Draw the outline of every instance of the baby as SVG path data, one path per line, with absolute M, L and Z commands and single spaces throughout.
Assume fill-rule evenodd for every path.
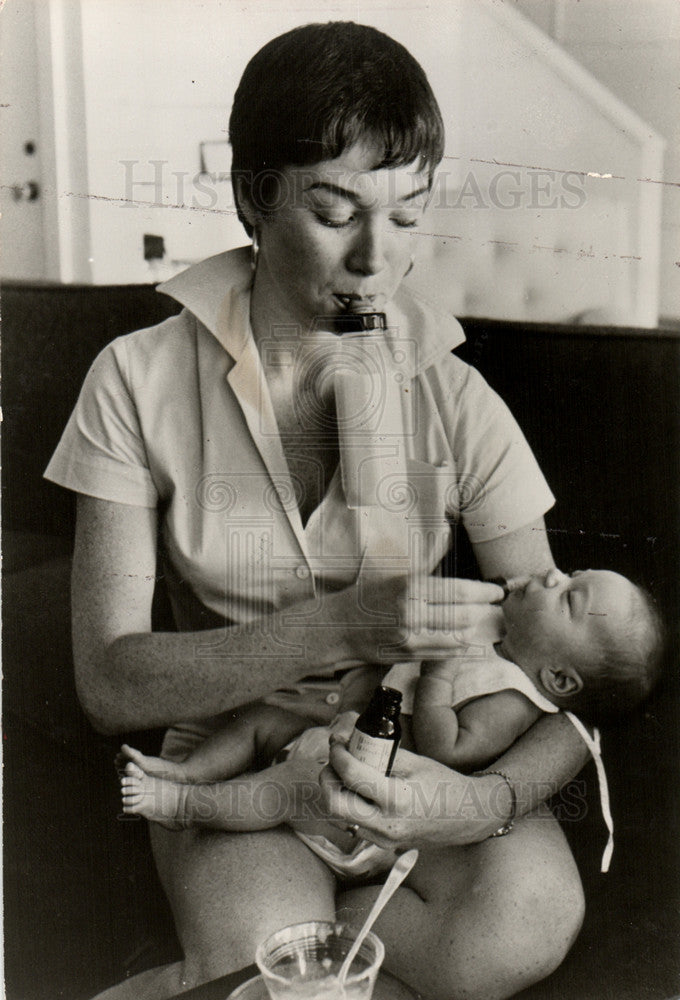
M 435 662 L 395 664 L 381 683 L 402 690 L 404 745 L 460 771 L 478 770 L 498 758 L 542 713 L 569 709 L 591 722 L 630 709 L 648 694 L 659 671 L 662 641 L 661 621 L 646 593 L 615 572 L 587 570 L 568 575 L 555 570 L 517 583 L 502 603 L 505 633 L 496 645 L 471 647 L 466 654 Z M 122 750 L 128 761 L 122 781 L 123 809 L 175 829 L 198 825 L 234 831 L 275 826 L 289 818 L 282 812 L 281 789 L 269 765 L 282 749 L 311 761 L 310 778 L 327 759 L 329 729 L 311 726 L 310 720 L 258 702 L 226 715 L 224 724 L 181 763 L 148 757 L 125 745 Z M 341 853 L 357 846 L 336 830 L 325 830 Z M 345 871 L 320 850 L 316 851 L 337 871 Z M 300 835 L 314 849 L 320 837 Z M 233 781 L 226 779 L 262 767 L 266 768 Z
M 383 683 L 402 688 L 409 682 L 415 690 L 412 726 L 417 751 L 462 771 L 481 768 L 497 757 L 543 713 L 568 709 L 593 725 L 629 711 L 648 694 L 659 672 L 664 633 L 659 616 L 648 595 L 624 577 L 611 571 L 577 571 L 568 576 L 554 569 L 547 574 L 530 578 L 511 590 L 502 604 L 506 635 L 493 647 L 472 649 L 472 656 L 422 664 L 417 676 L 400 665 L 394 666 Z M 404 707 L 408 712 L 408 687 Z

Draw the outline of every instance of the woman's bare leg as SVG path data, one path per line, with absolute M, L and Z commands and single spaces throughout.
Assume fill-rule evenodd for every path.
M 181 961 L 172 964 L 147 970 L 97 995 L 93 1000 L 164 1000 L 177 994 L 189 987 L 183 986 L 182 977 L 183 967 Z
M 427 1000 L 503 1000 L 548 975 L 561 963 L 580 929 L 584 911 L 583 892 L 576 867 L 559 825 L 550 817 L 531 817 L 517 824 L 511 835 L 460 848 L 423 852 L 404 889 L 400 889 L 377 922 L 376 931 L 386 945 L 385 968 L 419 990 Z M 370 887 L 347 891 L 338 898 L 338 906 L 364 910 L 370 905 L 380 888 Z
M 201 830 L 173 833 L 154 825 L 151 834 L 156 864 L 173 912 L 177 931 L 184 953 L 183 981 L 191 986 L 245 967 L 253 962 L 256 945 L 269 934 L 287 924 L 314 919 L 335 919 L 335 880 L 329 870 L 288 828 L 282 827 L 262 832 L 233 834 Z
M 152 823 L 151 837 L 158 870 L 173 911 L 178 935 L 185 954 L 185 961 L 146 971 L 100 994 L 95 1000 L 164 1000 L 196 985 L 252 964 L 257 943 L 269 934 L 287 924 L 313 919 L 333 920 L 335 915 L 335 879 L 327 868 L 288 828 L 282 827 L 262 832 L 233 834 L 201 830 L 170 832 Z

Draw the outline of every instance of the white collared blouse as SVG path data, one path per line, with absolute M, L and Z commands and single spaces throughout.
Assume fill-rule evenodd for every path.
M 383 571 L 434 570 L 451 544 L 451 521 L 461 521 L 472 543 L 494 539 L 531 523 L 545 513 L 554 500 L 522 433 L 504 403 L 475 370 L 450 353 L 465 337 L 454 317 L 401 289 L 388 312 L 389 336 L 396 338 L 408 387 L 410 411 L 406 446 L 408 483 L 395 483 L 380 506 L 356 514 L 345 502 L 340 473 L 336 472 L 319 506 L 303 527 L 249 316 L 251 272 L 246 248 L 211 257 L 159 287 L 185 306 L 181 314 L 158 325 L 116 339 L 103 350 L 90 369 L 77 404 L 45 474 L 47 478 L 77 492 L 120 503 L 159 509 L 170 593 L 179 629 L 204 628 L 212 619 L 243 622 L 318 594 L 322 578 L 346 583 L 377 566 Z

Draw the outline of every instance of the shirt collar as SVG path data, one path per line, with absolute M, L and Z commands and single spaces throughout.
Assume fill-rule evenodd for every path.
M 234 359 L 238 359 L 252 334 L 249 319 L 250 293 L 252 278 L 249 247 L 243 247 L 213 256 L 191 267 L 158 286 L 157 290 L 174 298 L 189 310 L 218 340 Z M 414 289 L 401 286 L 387 310 L 388 325 L 395 339 L 412 338 L 415 349 L 410 355 L 410 376 L 416 376 L 465 341 L 462 325 L 444 307 L 427 300 Z

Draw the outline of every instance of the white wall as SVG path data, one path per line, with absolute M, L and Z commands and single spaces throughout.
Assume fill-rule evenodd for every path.
M 225 138 L 232 97 L 247 61 L 269 39 L 293 26 L 314 20 L 357 19 L 379 26 L 409 46 L 416 57 L 429 64 L 431 79 L 450 124 L 450 136 L 455 136 L 456 93 L 449 83 L 456 43 L 447 5 L 396 4 L 387 0 L 358 4 L 342 0 L 318 0 L 293 6 L 283 0 L 244 5 L 238 0 L 81 0 L 90 191 L 97 197 L 91 201 L 92 265 L 94 282 L 145 280 L 144 266 L 140 262 L 142 232 L 163 234 L 170 259 L 189 260 L 246 242 L 245 233 L 236 219 L 229 184 L 198 180 L 206 192 L 193 183 L 199 164 L 199 141 Z M 189 207 L 181 209 L 174 207 L 183 200 Z
M 615 120 L 576 98 L 557 72 L 534 58 L 541 44 L 515 38 L 503 30 L 501 14 L 515 13 L 516 1 L 448 0 L 420 3 L 413 0 L 308 0 L 292 6 L 287 0 L 243 3 L 239 0 L 36 0 L 80 10 L 80 36 L 69 39 L 82 60 L 84 123 L 80 133 L 88 186 L 70 194 L 87 205 L 91 244 L 81 243 L 94 282 L 142 281 L 163 276 L 163 267 L 149 268 L 142 256 L 143 233 L 159 234 L 165 239 L 167 271 L 246 240 L 234 210 L 229 184 L 197 178 L 200 141 L 225 139 L 231 98 L 247 60 L 266 40 L 296 24 L 333 18 L 351 18 L 376 25 L 407 45 L 425 67 L 442 106 L 447 128 L 447 169 L 452 188 L 473 171 L 483 187 L 496 169 L 489 162 L 521 164 L 523 189 L 532 184 L 531 166 L 556 168 L 557 184 L 567 171 L 579 171 L 584 178 L 588 210 L 550 213 L 523 205 L 524 212 L 440 212 L 432 227 L 448 240 L 435 249 L 448 275 L 452 309 L 531 318 L 568 318 L 571 305 L 576 312 L 620 304 L 624 320 L 644 323 L 654 312 L 654 302 L 641 314 L 630 304 L 645 266 L 654 267 L 654 252 L 645 253 L 645 264 L 633 261 L 646 237 L 638 230 L 641 217 L 654 226 L 653 194 L 649 211 L 641 213 L 627 181 L 604 182 L 585 175 L 606 172 L 627 178 L 640 176 L 641 123 L 633 115 Z M 538 279 L 553 291 L 551 302 L 541 302 L 535 287 Z M 494 249 L 500 241 L 514 247 L 500 264 Z M 611 206 L 615 186 L 623 193 L 623 211 Z M 453 275 L 446 253 L 460 249 Z M 555 6 L 576 5 L 578 0 L 555 0 Z M 442 283 L 433 263 L 433 280 Z
M 680 4 L 675 0 L 510 0 L 514 5 L 554 38 L 585 67 L 653 127 L 666 141 L 663 176 L 652 180 L 663 180 L 663 211 L 660 309 L 662 316 L 680 318 L 680 269 L 678 265 L 680 242 Z

